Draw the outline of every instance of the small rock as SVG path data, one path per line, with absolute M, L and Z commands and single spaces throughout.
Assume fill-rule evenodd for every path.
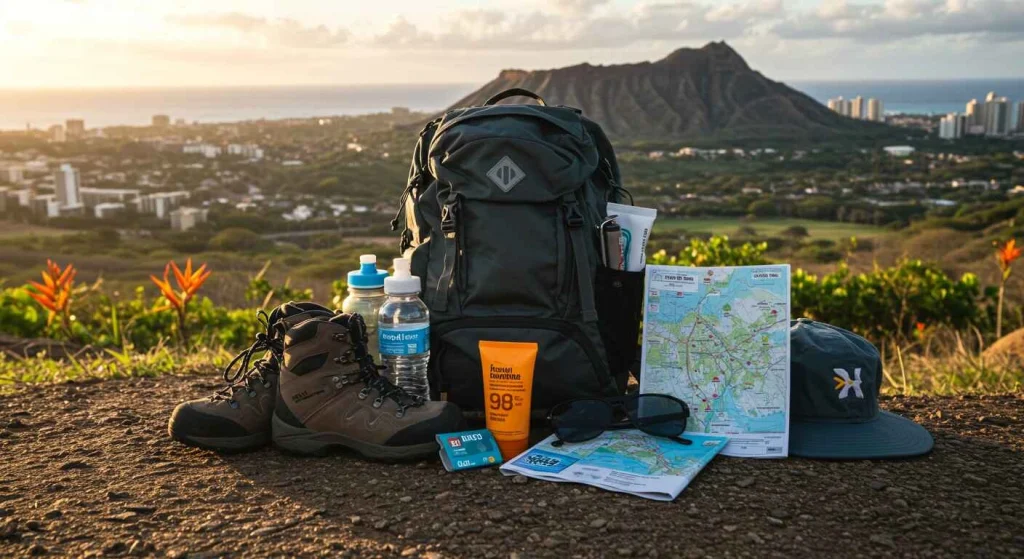
M 752 477 L 746 477 L 736 482 L 736 486 L 743 488 L 749 487 L 755 483 L 755 479 Z
M 631 548 L 627 548 L 623 547 L 624 548 L 618 548 L 616 552 L 619 556 L 624 557 L 628 557 L 633 555 L 633 551 Z
M 505 515 L 502 511 L 492 510 L 486 513 L 489 520 L 495 522 L 499 522 L 505 519 Z
M 891 536 L 882 534 L 874 534 L 869 537 L 869 541 L 876 544 L 883 545 L 889 547 L 896 547 L 893 539 Z
M 755 544 L 760 545 L 764 545 L 764 540 L 757 534 L 753 532 L 749 532 L 746 536 L 749 541 Z
M 349 520 L 351 524 L 357 526 L 362 524 L 362 520 L 361 516 L 351 516 Z
M 520 484 L 524 484 L 528 482 L 528 478 L 525 476 L 519 475 L 515 475 L 512 480 L 512 483 Z
M 398 500 L 402 503 L 408 503 L 412 501 L 414 499 L 410 496 L 407 495 L 402 497 Z
M 47 548 L 37 543 L 32 545 L 28 550 L 28 554 L 32 556 L 39 556 L 46 555 L 48 552 Z
M 734 525 L 723 525 L 722 529 L 725 531 L 730 533 L 735 531 L 736 529 L 737 531 L 738 526 Z
M 900 508 L 908 508 L 909 506 L 908 502 L 905 500 L 901 498 L 897 498 L 892 501 L 892 503 L 895 507 Z
M 1011 421 L 1001 417 L 993 416 L 984 416 L 980 418 L 979 417 L 979 421 L 990 424 L 1000 426 L 1008 426 L 1013 425 Z
M 444 499 L 450 496 L 451 496 L 452 492 L 450 491 L 445 491 L 435 495 L 435 499 L 439 500 Z
M 91 465 L 84 461 L 68 461 L 61 464 L 60 469 L 64 471 L 74 470 L 79 469 L 88 469 L 92 467 Z
M 878 491 L 884 490 L 888 487 L 888 483 L 882 480 L 875 480 L 870 483 L 871 489 Z
M 386 529 L 388 525 L 388 521 L 384 519 L 382 519 L 373 524 L 373 528 L 377 530 L 384 530 Z
M 416 555 L 418 550 L 414 547 L 408 547 L 404 549 L 403 549 L 401 553 L 402 558 L 403 557 L 411 557 Z
M 781 509 L 777 509 L 770 511 L 770 516 L 780 519 L 788 519 L 792 516 L 787 510 Z
M 607 524 L 607 520 L 602 518 L 598 518 L 590 522 L 589 526 L 592 528 L 599 529 L 603 527 Z
M 106 494 L 108 500 L 121 500 L 129 498 L 130 494 L 126 492 L 108 491 Z
M 154 513 L 157 509 L 157 507 L 153 506 L 135 504 L 133 505 L 128 505 L 124 508 L 128 511 L 140 514 L 150 514 Z
M 18 521 L 11 519 L 0 525 L 0 540 L 21 540 L 21 535 L 18 529 L 17 522 Z
M 17 418 L 9 420 L 7 427 L 13 429 L 18 429 L 25 428 L 28 426 L 23 421 Z
M 128 549 L 128 545 L 121 541 L 117 541 L 109 545 L 104 548 L 104 554 L 111 555 L 122 553 Z
M 784 521 L 778 518 L 773 517 L 768 515 L 767 519 L 770 524 L 777 526 L 782 526 L 784 525 Z
M 281 530 L 282 528 L 278 526 L 268 526 L 266 527 L 260 528 L 253 530 L 250 534 L 251 537 L 257 537 L 270 534 L 275 533 Z
M 166 552 L 166 557 L 169 559 L 184 559 L 187 555 L 187 551 L 183 550 L 175 549 L 171 549 Z
M 39 521 L 32 520 L 26 523 L 26 527 L 31 531 L 35 532 L 39 532 L 43 531 L 43 527 Z
M 967 482 L 972 485 L 979 487 L 983 487 L 988 485 L 988 480 L 979 476 L 972 474 L 968 473 L 963 476 L 963 480 Z
M 63 516 L 63 512 L 59 510 L 54 509 L 49 511 L 44 514 L 44 518 L 49 520 L 60 518 Z

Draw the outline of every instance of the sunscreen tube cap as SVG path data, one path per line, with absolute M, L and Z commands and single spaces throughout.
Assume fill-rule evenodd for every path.
M 497 444 L 502 456 L 502 459 L 506 462 L 526 451 L 529 447 L 529 443 L 528 439 L 523 439 L 519 440 L 496 440 Z

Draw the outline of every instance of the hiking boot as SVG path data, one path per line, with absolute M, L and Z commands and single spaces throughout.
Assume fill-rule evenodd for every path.
M 336 447 L 348 447 L 369 458 L 384 460 L 401 460 L 423 457 L 437 452 L 436 434 L 462 430 L 461 411 L 452 403 L 430 401 L 412 396 L 386 379 L 366 350 L 367 335 L 364 320 L 357 314 L 339 314 L 330 319 L 312 318 L 291 328 L 285 335 L 279 394 L 272 422 L 274 443 L 283 449 L 297 453 L 322 455 Z
M 276 396 L 284 332 L 296 324 L 316 316 L 332 317 L 334 313 L 328 309 L 314 303 L 305 302 L 299 303 L 290 302 L 281 305 L 268 314 L 261 310 L 256 314 L 265 331 L 258 334 L 253 344 L 233 359 L 223 372 L 226 386 L 211 396 L 182 403 L 173 410 L 168 427 L 169 436 L 185 444 L 216 451 L 240 451 L 251 450 L 266 445 L 270 439 L 271 427 L 270 423 Z M 250 363 L 254 357 L 261 357 Z

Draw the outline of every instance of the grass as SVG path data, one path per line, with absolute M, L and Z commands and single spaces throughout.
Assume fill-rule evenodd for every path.
M 1012 393 L 1024 391 L 1024 357 L 1011 353 L 986 354 L 980 334 L 976 332 L 968 336 L 960 332 L 941 330 L 927 334 L 925 338 L 905 347 L 896 346 L 883 357 L 885 364 L 882 392 L 889 394 L 914 395 L 932 394 L 936 395 Z
M 120 352 L 112 350 L 84 353 L 66 360 L 53 360 L 42 354 L 27 359 L 0 353 L 0 394 L 11 391 L 26 384 L 55 383 L 127 378 L 150 377 L 172 374 L 212 373 L 224 367 L 234 356 L 223 348 L 198 348 L 189 352 L 165 346 L 161 346 L 143 353 Z
M 675 218 L 659 219 L 655 221 L 654 233 L 678 232 L 723 234 L 735 236 L 741 227 L 753 228 L 759 237 L 772 237 L 781 236 L 781 232 L 792 226 L 802 226 L 807 228 L 810 238 L 815 239 L 840 240 L 855 236 L 861 238 L 882 236 L 888 233 L 886 229 L 869 225 L 823 221 L 794 218 L 769 218 L 752 220 L 725 217 L 721 218 Z

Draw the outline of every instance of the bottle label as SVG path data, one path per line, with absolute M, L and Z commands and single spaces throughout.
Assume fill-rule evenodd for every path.
M 399 356 L 420 354 L 428 352 L 430 347 L 429 340 L 429 324 L 415 324 L 415 325 L 379 327 L 378 332 L 379 347 L 381 355 L 395 355 Z

